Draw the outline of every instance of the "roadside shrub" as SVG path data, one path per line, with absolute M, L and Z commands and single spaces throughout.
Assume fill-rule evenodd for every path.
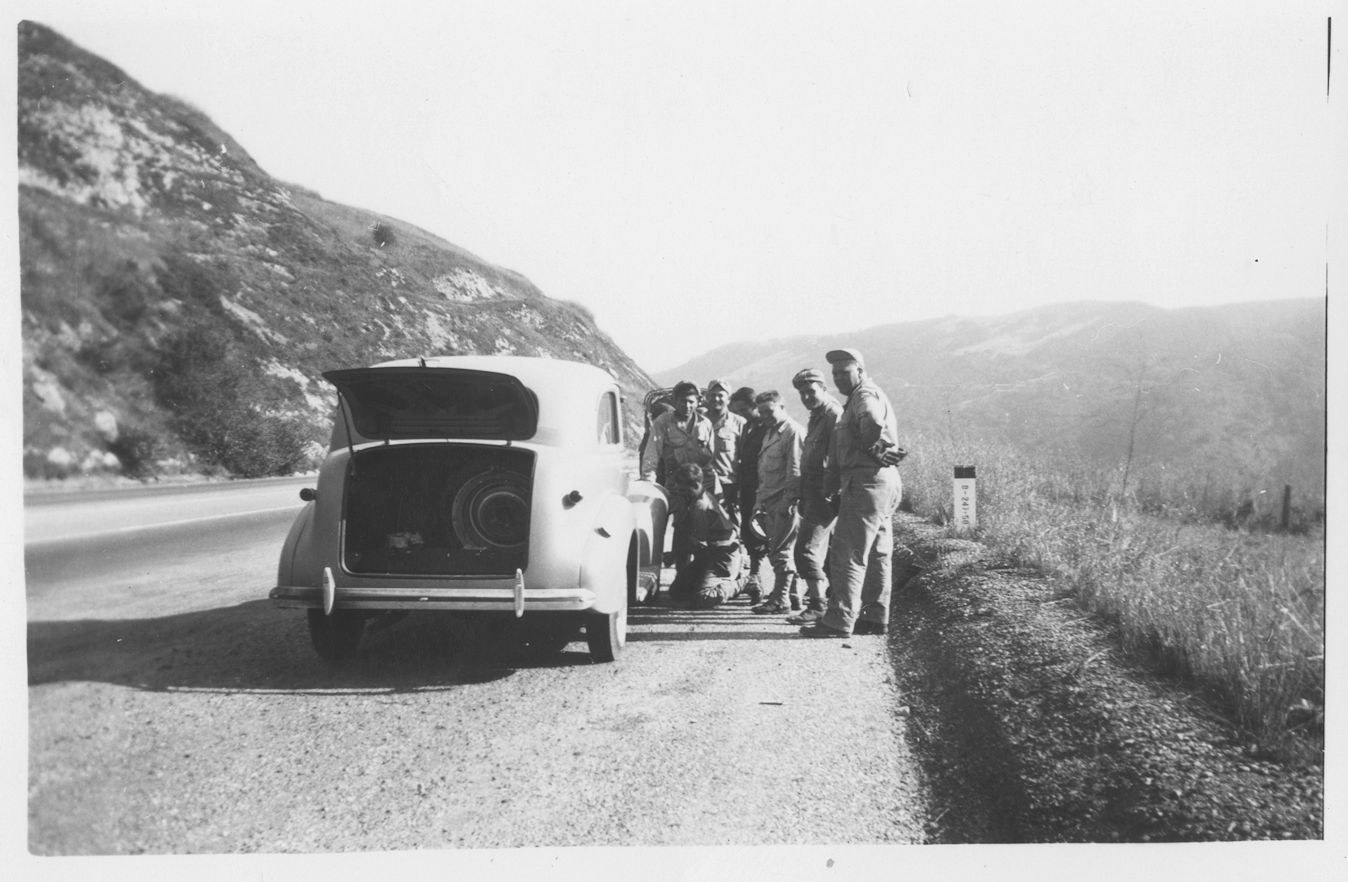
M 254 405 L 237 404 L 214 412 L 203 419 L 200 414 L 194 424 L 184 430 L 184 438 L 202 458 L 224 468 L 236 477 L 251 478 L 292 474 L 308 461 L 309 427 L 295 418 L 265 413 Z
M 174 429 L 199 458 L 242 478 L 289 474 L 308 462 L 308 447 L 314 436 L 313 428 L 299 418 L 283 414 L 262 380 L 248 371 L 226 324 L 199 317 L 166 342 L 152 376 L 157 399 L 173 414 Z
M 118 437 L 107 444 L 107 449 L 119 458 L 124 475 L 139 479 L 150 476 L 154 472 L 153 464 L 160 451 L 160 441 L 156 435 L 140 426 L 130 426 L 124 425 L 119 428 Z

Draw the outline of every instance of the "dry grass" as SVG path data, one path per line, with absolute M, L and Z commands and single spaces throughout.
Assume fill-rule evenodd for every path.
M 1107 479 L 1070 463 L 1042 460 L 987 445 L 958 445 L 927 438 L 912 446 L 921 453 L 904 465 L 904 479 L 913 510 L 940 523 L 951 520 L 953 465 L 978 465 L 978 533 L 1018 564 L 1034 566 L 1052 575 L 1084 607 L 1116 622 L 1124 645 L 1220 692 L 1264 748 L 1306 758 L 1305 745 L 1323 746 L 1324 666 L 1324 544 L 1322 535 L 1255 534 L 1188 516 L 1164 517 L 1142 511 L 1166 510 L 1162 500 L 1113 499 Z

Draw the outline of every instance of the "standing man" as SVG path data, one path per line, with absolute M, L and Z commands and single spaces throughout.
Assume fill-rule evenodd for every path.
M 748 559 L 748 572 L 745 582 L 745 589 L 751 604 L 757 604 L 762 598 L 760 575 L 763 562 L 767 555 L 767 539 L 754 523 L 758 482 L 758 460 L 766 427 L 759 418 L 754 404 L 755 392 L 751 387 L 741 387 L 731 395 L 728 408 L 745 421 L 738 446 L 735 471 L 739 493 L 738 505 L 741 541 Z
M 644 460 L 646 451 L 651 435 L 651 428 L 654 421 L 663 415 L 672 412 L 674 408 L 666 399 L 657 399 L 651 403 L 645 414 L 645 424 L 643 436 L 639 444 L 638 457 L 638 463 Z M 666 477 L 663 473 L 663 463 L 658 462 L 654 475 L 655 482 L 664 485 Z
M 801 457 L 800 502 L 800 524 L 795 553 L 795 563 L 799 576 L 806 584 L 803 611 L 786 619 L 789 624 L 809 625 L 821 618 L 825 612 L 828 583 L 825 568 L 835 516 L 830 495 L 826 490 L 826 472 L 835 425 L 842 411 L 841 405 L 826 391 L 824 373 L 814 369 L 805 369 L 796 374 L 792 381 L 809 416 Z
M 764 602 L 753 608 L 755 614 L 772 614 L 790 611 L 788 600 L 795 596 L 795 575 L 794 552 L 799 523 L 800 466 L 803 430 L 799 424 L 788 416 L 778 392 L 772 390 L 757 394 L 755 401 L 759 416 L 766 427 L 758 462 L 758 485 L 756 507 L 764 514 L 764 526 L 768 539 L 768 557 L 773 567 L 775 580 L 772 591 Z
M 713 454 L 713 430 L 710 422 L 698 413 L 699 391 L 693 382 L 683 381 L 675 385 L 672 395 L 673 411 L 656 416 L 651 423 L 649 438 L 641 458 L 641 479 L 654 480 L 661 465 L 666 477 L 672 475 L 677 467 L 690 463 L 705 467 L 711 465 Z
M 692 382 L 682 381 L 673 388 L 673 411 L 657 417 L 652 421 L 649 438 L 641 460 L 641 479 L 654 480 L 659 473 L 668 481 L 680 466 L 692 464 L 709 471 L 713 455 L 713 435 L 711 423 L 698 413 L 699 389 Z M 671 545 L 677 571 L 681 572 L 691 561 L 692 550 L 681 513 L 685 498 L 676 494 L 670 497 L 670 513 L 674 526 Z
M 835 427 L 827 490 L 838 492 L 839 504 L 829 565 L 833 580 L 831 597 L 824 617 L 800 630 L 802 637 L 843 638 L 856 634 L 885 634 L 891 593 L 892 519 L 903 490 L 896 465 L 904 453 L 897 445 L 897 427 L 893 408 L 883 391 L 866 376 L 863 359 L 856 350 L 844 349 L 827 352 L 834 383 L 847 400 Z
M 738 482 L 735 470 L 736 457 L 745 422 L 744 418 L 727 409 L 731 391 L 723 380 L 713 379 L 707 384 L 705 398 L 707 409 L 706 416 L 713 429 L 713 447 L 712 470 L 716 479 L 716 495 L 729 516 L 738 523 Z

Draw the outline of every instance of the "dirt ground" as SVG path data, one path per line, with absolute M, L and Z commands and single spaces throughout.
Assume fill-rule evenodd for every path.
M 1128 842 L 1323 839 L 1323 765 L 1289 765 L 1261 753 L 1251 739 L 1228 719 L 1225 709 L 1192 686 L 1124 656 L 1107 623 L 1084 612 L 1036 572 L 1008 567 L 989 548 L 904 516 L 895 532 L 904 547 L 897 558 L 890 649 L 907 706 L 908 730 L 933 794 L 927 841 L 950 843 L 1021 842 Z

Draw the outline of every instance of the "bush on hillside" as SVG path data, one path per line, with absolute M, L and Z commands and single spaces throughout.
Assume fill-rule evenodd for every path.
M 105 313 L 123 328 L 133 328 L 143 319 L 152 302 L 150 290 L 135 261 L 127 260 L 97 281 L 98 299 L 105 304 Z
M 201 459 L 242 478 L 291 474 L 309 461 L 308 446 L 314 432 L 302 419 L 277 413 L 268 403 L 272 397 L 261 381 L 246 369 L 226 324 L 198 316 L 164 344 L 153 377 L 156 397 L 171 413 L 175 430 Z
M 372 237 L 377 246 L 382 249 L 386 247 L 391 246 L 396 243 L 396 236 L 391 226 L 382 222 L 375 222 L 371 227 L 371 231 Z
M 188 306 L 218 314 L 223 314 L 221 297 L 238 287 L 228 268 L 198 262 L 186 254 L 171 250 L 162 256 L 163 266 L 156 273 L 156 282 L 166 298 L 175 299 Z

